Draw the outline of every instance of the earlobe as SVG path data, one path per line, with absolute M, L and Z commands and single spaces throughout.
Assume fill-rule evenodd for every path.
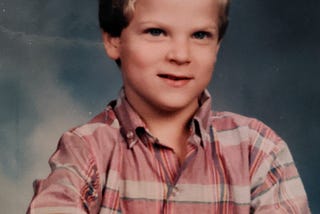
M 102 34 L 104 46 L 105 50 L 107 54 L 111 59 L 116 60 L 120 58 L 120 38 L 118 37 L 113 37 L 108 34 L 109 33 L 103 32 Z

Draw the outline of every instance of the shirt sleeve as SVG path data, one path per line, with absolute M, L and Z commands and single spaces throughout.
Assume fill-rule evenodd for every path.
M 51 172 L 47 178 L 43 180 L 34 181 L 34 196 L 29 206 L 27 213 L 31 214 L 35 213 L 39 214 L 52 213 L 98 213 L 100 206 L 102 189 L 100 182 L 100 176 L 97 169 L 95 158 L 92 154 L 90 145 L 84 141 L 81 137 L 71 132 L 67 132 L 60 139 L 57 150 L 52 156 L 49 161 Z
M 268 127 L 261 123 L 260 122 L 258 130 L 255 131 L 254 142 L 252 146 L 251 157 L 251 213 L 265 214 L 274 213 L 279 213 L 306 214 L 311 213 L 308 206 L 307 197 L 304 188 L 291 154 L 285 142 L 279 137 Z

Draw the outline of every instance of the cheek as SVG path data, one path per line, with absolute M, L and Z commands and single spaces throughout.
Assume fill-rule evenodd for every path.
M 199 46 L 201 45 L 196 46 L 192 46 L 191 50 L 193 54 L 193 57 L 197 58 L 198 60 L 207 61 L 215 62 L 216 60 L 219 48 L 219 45 L 215 44 L 206 44 L 208 45 Z
M 131 69 L 134 68 L 146 68 L 153 65 L 158 61 L 157 59 L 157 55 L 154 49 L 141 45 L 137 44 L 135 45 L 127 46 L 122 49 L 124 50 L 120 53 L 120 57 L 123 62 L 123 65 L 126 66 Z
M 217 57 L 216 53 L 213 53 L 212 49 L 211 51 L 207 51 L 203 52 L 202 53 L 198 55 L 198 65 L 202 67 L 206 72 L 212 72 L 212 71 L 214 68 L 217 58 Z

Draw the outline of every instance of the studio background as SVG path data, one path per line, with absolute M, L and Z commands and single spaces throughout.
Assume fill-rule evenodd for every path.
M 48 158 L 54 152 L 59 138 L 63 132 L 72 127 L 84 123 L 102 110 L 111 99 L 116 97 L 121 86 L 121 76 L 114 63 L 107 58 L 103 49 L 97 18 L 97 1 L 73 0 L 34 0 L 30 1 L 20 0 L 0 0 L 0 190 L 0 201 L 1 213 L 24 213 L 33 194 L 32 181 L 36 178 L 43 178 L 49 173 Z M 320 104 L 320 0 L 271 0 L 265 1 L 233 0 L 229 28 L 221 49 L 213 80 L 209 87 L 214 99 L 213 106 L 215 110 L 231 111 L 258 118 L 270 126 L 288 143 L 304 183 L 313 213 L 320 213 L 320 155 L 320 144 L 319 140 L 320 118 L 319 108 Z

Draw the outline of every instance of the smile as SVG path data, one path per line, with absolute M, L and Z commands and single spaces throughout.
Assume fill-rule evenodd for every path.
M 160 77 L 160 79 L 164 80 L 165 84 L 169 86 L 170 87 L 176 88 L 180 88 L 187 85 L 193 78 L 192 77 L 184 76 L 180 76 L 169 74 L 159 74 L 156 76 Z
M 159 74 L 158 77 L 162 78 L 176 81 L 186 80 L 190 80 L 193 78 L 184 76 L 179 76 L 167 74 Z

